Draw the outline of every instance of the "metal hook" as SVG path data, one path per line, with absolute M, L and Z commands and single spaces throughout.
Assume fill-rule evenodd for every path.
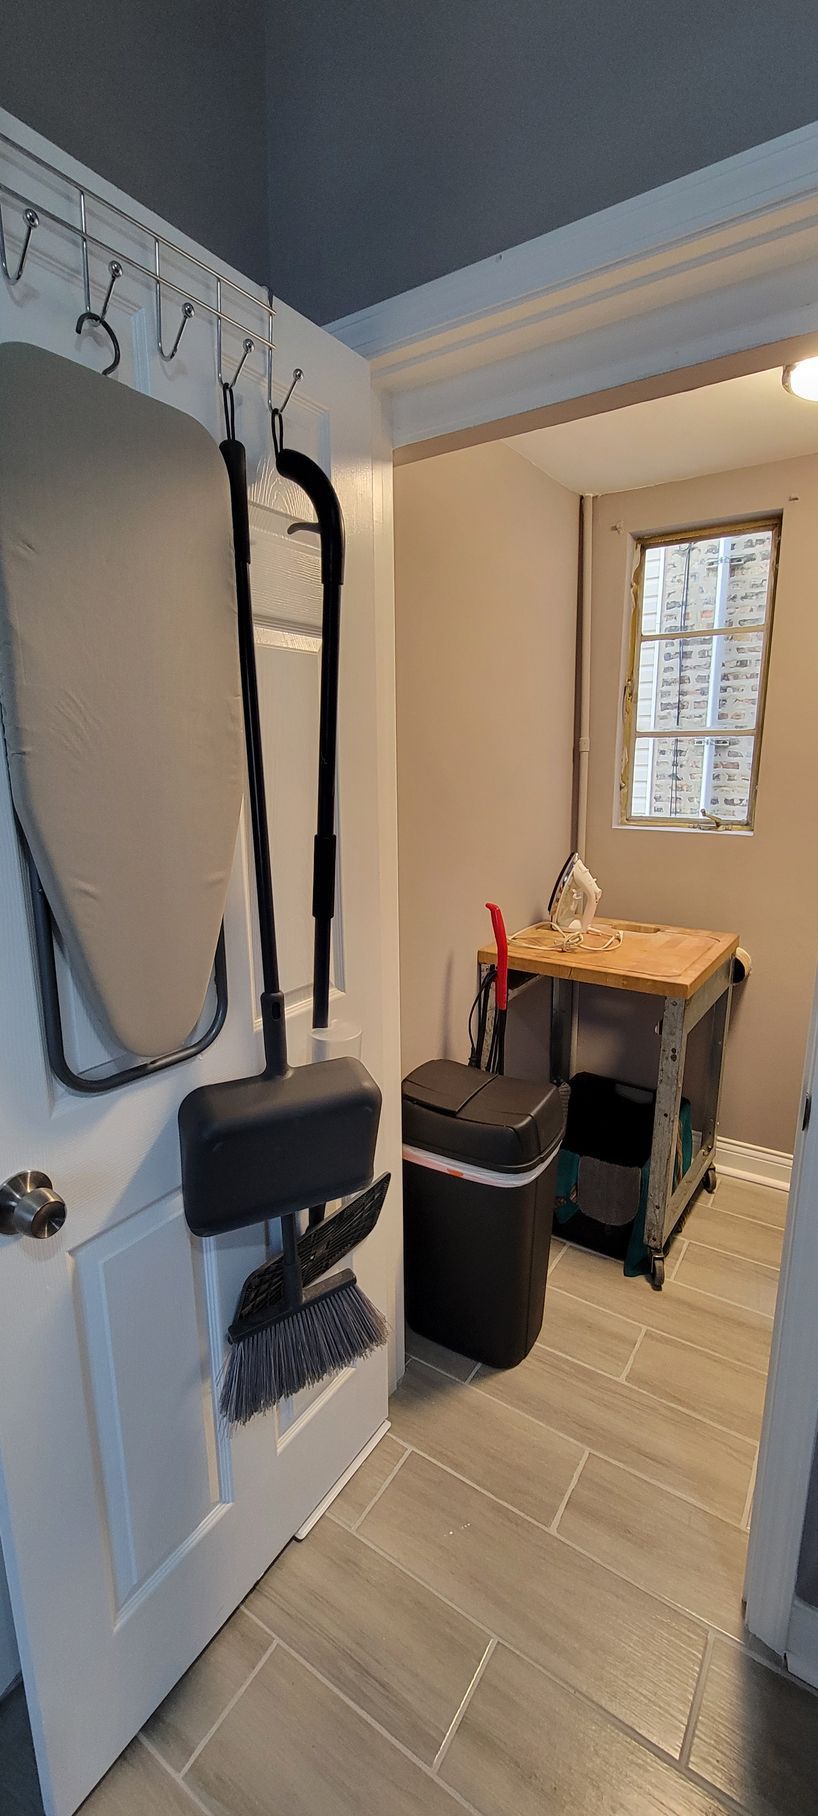
M 167 363 L 174 359 L 179 348 L 183 334 L 188 322 L 195 316 L 195 310 L 192 303 L 185 301 L 182 307 L 181 318 L 177 332 L 170 351 L 166 352 L 162 344 L 161 303 L 158 298 L 157 319 L 157 339 L 159 355 Z
M 255 346 L 255 342 L 252 337 L 248 336 L 243 340 L 243 352 L 240 360 L 232 380 L 227 385 L 227 389 L 232 392 L 236 385 L 245 363 L 250 353 L 254 351 Z
M 123 268 L 119 260 L 111 260 L 109 264 L 109 281 L 102 307 L 99 313 L 101 322 L 104 322 L 115 285 L 123 273 Z
M 6 278 L 12 286 L 16 285 L 22 277 L 33 232 L 40 224 L 40 216 L 34 208 L 29 207 L 25 209 L 23 217 L 26 229 L 16 271 L 13 275 L 8 266 L 2 211 L 0 209 L 0 266 Z
M 283 450 L 284 442 L 284 413 L 297 385 L 303 378 L 303 372 L 301 368 L 295 367 L 293 371 L 292 379 L 283 402 L 280 406 L 270 405 L 271 429 L 274 450 L 277 459 Z
M 160 243 L 157 237 L 154 244 L 154 261 L 156 282 L 155 289 L 156 324 L 157 349 L 163 361 L 169 362 L 174 359 L 178 351 L 187 322 L 195 316 L 195 308 L 188 298 L 183 302 L 180 323 L 170 351 L 165 351 L 163 342 L 162 301 L 162 283 L 160 265 Z
M 101 310 L 97 312 L 87 309 L 81 313 L 76 324 L 76 333 L 81 334 L 85 324 L 102 327 L 110 339 L 114 357 L 110 364 L 103 369 L 102 375 L 107 376 L 116 370 L 120 363 L 121 354 L 118 339 L 106 317 L 111 297 L 116 283 L 123 273 L 123 267 L 119 261 L 111 260 L 109 266 L 109 282 Z
M 255 347 L 255 340 L 248 335 L 243 342 L 243 352 L 232 381 L 225 380 L 221 374 L 221 336 L 219 332 L 219 355 L 218 359 L 219 381 L 223 397 L 227 440 L 235 439 L 235 405 L 234 390 L 246 360 Z
M 297 367 L 293 371 L 292 380 L 283 402 L 279 407 L 279 414 L 283 416 L 292 395 L 297 385 L 303 378 L 303 370 Z

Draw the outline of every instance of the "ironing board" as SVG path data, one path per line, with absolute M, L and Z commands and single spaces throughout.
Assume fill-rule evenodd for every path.
M 512 989 L 534 975 L 552 978 L 551 1067 L 555 1082 L 564 1082 L 570 1070 L 572 985 L 585 983 L 655 996 L 662 1002 L 659 1062 L 645 1232 L 652 1284 L 659 1290 L 664 1282 L 664 1252 L 705 1176 L 711 1190 L 715 1184 L 715 1151 L 732 989 L 733 959 L 739 943 L 739 934 L 601 918 L 593 923 L 601 935 L 621 929 L 622 943 L 610 949 L 560 951 L 560 937 L 545 923 L 534 924 L 511 937 L 508 943 L 509 984 Z M 674 1190 L 673 1167 L 688 1036 L 705 1015 L 712 1011 L 700 1148 Z M 496 947 L 486 945 L 478 950 L 481 984 L 487 968 L 496 962 Z
M 54 1072 L 76 1090 L 107 1089 L 189 1056 L 214 1038 L 224 1018 L 224 992 L 209 1030 L 190 1044 L 204 1009 L 215 957 L 217 988 L 225 970 L 220 932 L 239 821 L 244 774 L 234 566 L 227 477 L 218 448 L 204 428 L 187 414 L 39 347 L 8 342 L 0 350 L 0 698 L 13 803 L 32 869 L 32 903 L 48 1048 Z M 95 1081 L 71 1071 L 55 1032 L 59 1015 L 50 916 L 90 1014 L 112 1056 L 135 1056 L 137 1063 Z

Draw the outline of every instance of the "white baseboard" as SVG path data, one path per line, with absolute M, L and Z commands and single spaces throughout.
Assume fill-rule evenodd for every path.
M 792 1155 L 740 1142 L 719 1136 L 716 1147 L 716 1168 L 726 1175 L 744 1179 L 749 1182 L 772 1186 L 789 1192 L 792 1167 Z
M 813 1687 L 818 1688 L 818 1610 L 802 1602 L 796 1596 L 793 1605 L 786 1650 L 786 1663 L 790 1673 Z

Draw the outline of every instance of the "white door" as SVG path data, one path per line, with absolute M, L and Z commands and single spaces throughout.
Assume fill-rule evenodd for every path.
M 815 1312 L 818 1283 L 818 981 L 817 977 L 806 1052 L 766 1397 L 745 1582 L 746 1618 L 749 1631 L 780 1655 L 794 1653 L 809 1681 L 818 1682 L 818 1620 L 796 1621 L 799 1631 L 792 1633 L 796 1584 L 812 1466 L 818 1411 L 818 1323 Z M 803 1656 L 809 1646 L 812 1658 Z
M 56 1082 L 45 1057 L 23 878 L 11 812 L 5 760 L 0 757 L 0 995 L 0 1181 L 24 1167 L 45 1170 L 68 1205 L 64 1230 L 52 1239 L 0 1238 L 0 1533 L 46 1810 L 68 1816 L 383 1421 L 387 1394 L 386 1352 L 230 1439 L 219 1425 L 215 1408 L 224 1334 L 243 1278 L 265 1255 L 263 1230 L 203 1244 L 189 1236 L 181 1208 L 176 1113 L 180 1097 L 205 1080 L 244 1075 L 260 1066 L 259 982 L 249 840 L 242 826 L 226 911 L 229 1005 L 225 1029 L 202 1057 L 101 1097 L 81 1097 Z M 341 497 L 348 535 L 339 770 L 340 896 L 334 971 L 340 1012 L 364 1028 L 363 1057 L 386 1091 L 380 1162 L 396 1171 L 398 1129 L 390 627 L 375 610 L 371 382 L 364 362 L 284 306 L 275 319 L 275 393 L 280 401 L 295 364 L 305 373 L 287 414 L 288 438 L 328 464 Z M 253 578 L 273 849 L 292 1058 L 304 1057 L 310 1014 L 310 851 L 315 797 L 320 595 L 315 539 L 285 534 L 292 516 L 310 514 L 304 496 L 281 496 L 272 466 L 264 361 L 257 349 L 246 362 L 237 393 L 239 426 L 253 483 Z M 127 267 L 127 254 L 150 263 L 151 237 L 88 201 L 88 225 L 126 258 L 110 312 L 122 345 L 122 369 L 110 382 L 136 385 L 196 415 L 218 439 L 222 433 L 213 319 L 198 309 L 173 363 L 157 356 L 152 284 Z M 0 284 L 0 339 L 27 339 L 93 365 L 105 364 L 104 342 L 74 336 L 82 298 L 79 243 L 50 225 L 43 211 L 20 285 Z M 0 144 L 1 180 L 40 207 L 77 220 L 77 190 Z M 393 1312 L 399 1200 L 395 1189 L 381 1224 L 354 1262 L 366 1290 Z M 151 226 L 163 225 L 5 116 L 0 127 Z M 64 978 L 69 1043 L 80 1070 L 106 1061 L 69 976 Z M 162 266 L 197 298 L 213 298 L 213 281 L 169 253 Z M 254 334 L 266 332 L 266 313 L 224 289 L 223 306 Z M 91 254 L 96 308 L 107 280 L 107 252 Z M 21 209 L 2 196 L 12 262 Z M 228 377 L 242 354 L 241 334 L 229 332 L 223 350 Z M 174 337 L 181 300 L 166 293 L 165 345 Z

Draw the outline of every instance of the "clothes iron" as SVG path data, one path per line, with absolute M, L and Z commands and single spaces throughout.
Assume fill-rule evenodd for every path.
M 573 851 L 561 869 L 551 895 L 548 907 L 548 916 L 551 927 L 561 934 L 582 935 L 587 932 L 594 919 L 602 891 L 578 853 Z
M 576 950 L 584 947 L 596 951 L 605 951 L 619 946 L 623 940 L 623 932 L 618 929 L 595 928 L 593 924 L 602 893 L 601 889 L 578 853 L 573 851 L 560 871 L 549 901 L 548 916 L 550 926 L 559 937 L 562 951 Z

